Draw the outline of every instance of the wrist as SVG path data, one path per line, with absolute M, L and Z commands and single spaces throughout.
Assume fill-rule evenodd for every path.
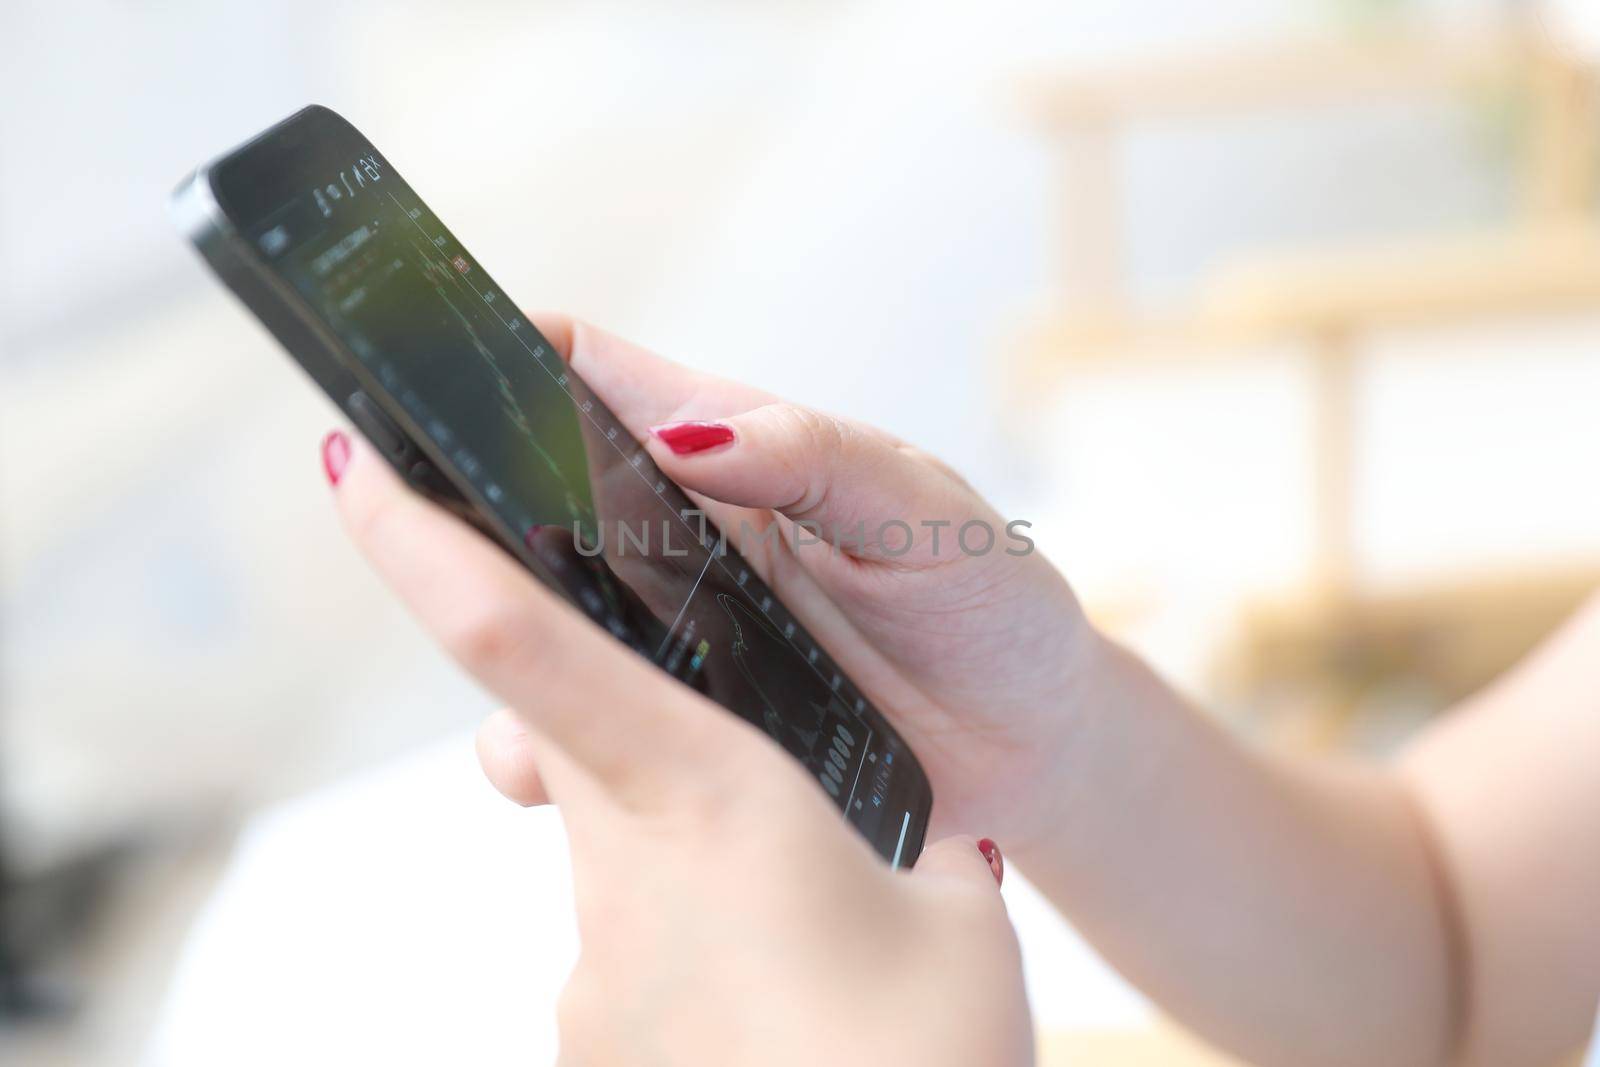
M 1106 744 L 1110 721 L 1124 710 L 1117 695 L 1120 660 L 1129 655 L 1101 631 L 1080 611 L 1074 621 L 1057 677 L 1041 707 L 1033 754 L 1026 758 L 1025 785 L 1018 793 L 1027 799 L 1027 811 L 1019 811 L 1014 839 L 1007 842 L 1007 852 L 1024 872 L 1055 860 L 1068 847 L 1066 832 L 1071 822 L 1082 817 L 1084 807 L 1096 802 L 1092 770 L 1096 747 Z

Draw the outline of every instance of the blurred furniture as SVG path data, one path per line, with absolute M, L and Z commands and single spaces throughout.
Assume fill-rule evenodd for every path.
M 1313 374 L 1314 542 L 1304 595 L 1250 614 L 1239 646 L 1228 656 L 1218 684 L 1251 705 L 1274 691 L 1314 694 L 1320 709 L 1349 710 L 1382 686 L 1423 673 L 1437 704 L 1459 697 L 1518 658 L 1593 587 L 1596 574 L 1560 571 L 1503 577 L 1478 585 L 1385 593 L 1365 588 L 1352 558 L 1351 468 L 1358 421 L 1354 398 L 1361 339 L 1378 329 L 1600 308 L 1600 228 L 1594 216 L 1600 121 L 1595 68 L 1553 42 L 1536 21 L 1513 19 L 1470 32 L 1413 28 L 1340 38 L 1263 45 L 1115 70 L 1048 78 L 1027 87 L 1027 107 L 1064 156 L 1061 309 L 1025 337 L 1012 382 L 1023 403 L 1051 392 L 1069 372 L 1112 361 L 1188 361 L 1265 342 L 1289 342 L 1308 353 Z M 1250 255 L 1215 268 L 1179 311 L 1152 314 L 1134 307 L 1122 276 L 1118 151 L 1130 125 L 1154 120 L 1292 110 L 1336 103 L 1443 93 L 1509 99 L 1516 117 L 1517 204 L 1512 216 L 1494 230 Z

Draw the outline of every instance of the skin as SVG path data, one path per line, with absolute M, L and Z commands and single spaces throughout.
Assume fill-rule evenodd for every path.
M 949 468 L 885 434 L 679 367 L 583 324 L 547 315 L 538 325 L 672 477 L 698 497 L 726 529 L 805 520 L 848 532 L 859 522 L 950 520 L 941 554 L 926 530 L 903 556 L 873 544 L 775 545 L 752 562 L 907 736 L 936 792 L 935 835 L 988 833 L 1113 964 L 1179 1019 L 1219 1045 L 1261 1064 L 1544 1064 L 1583 1041 L 1600 993 L 1600 599 L 1505 679 L 1429 729 L 1391 766 L 1298 762 L 1245 749 L 1086 621 L 1065 580 L 1040 556 L 950 552 L 950 534 L 968 519 L 1004 522 Z M 475 534 L 408 493 L 358 444 L 336 495 L 356 541 L 442 643 L 511 708 L 485 722 L 478 748 L 487 775 L 514 801 L 559 803 L 572 831 L 584 951 L 562 1019 L 565 1063 L 781 1062 L 807 1020 L 832 1019 L 848 1062 L 1025 1063 L 1026 1016 L 1013 939 L 970 838 L 931 847 L 912 876 L 884 872 L 772 745 L 601 636 Z M 676 456 L 650 428 L 683 420 L 718 420 L 735 431 L 728 446 Z M 871 978 L 839 999 L 839 944 L 873 946 L 842 971 Z M 621 1032 L 642 1034 L 647 1046 L 618 1047 Z M 761 828 L 738 823 L 755 806 L 763 809 Z

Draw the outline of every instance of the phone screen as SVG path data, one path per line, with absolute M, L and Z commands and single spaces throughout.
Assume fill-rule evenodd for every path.
M 753 723 L 803 764 L 850 822 L 896 866 L 914 861 L 931 801 L 922 772 L 897 734 L 683 491 L 660 472 L 646 452 L 377 150 L 334 113 L 316 107 L 301 113 L 216 165 L 212 188 L 245 243 L 298 294 L 359 365 L 370 392 L 407 428 L 520 558 L 597 623 L 668 673 Z

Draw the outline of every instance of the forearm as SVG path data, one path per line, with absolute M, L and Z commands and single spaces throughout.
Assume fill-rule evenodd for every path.
M 1251 752 L 1192 709 L 1136 658 L 1096 636 L 1067 705 L 1071 720 L 1047 803 L 1052 830 L 1013 854 L 1017 863 L 1117 968 L 1177 1018 L 1209 1038 L 1264 1064 L 1431 1064 L 1445 1060 L 1455 1027 L 1457 968 L 1452 960 L 1450 922 L 1428 836 L 1410 796 L 1398 779 L 1376 770 L 1297 765 Z
M 1549 1064 L 1586 1040 L 1594 1024 L 1595 1004 L 1600 998 L 1600 930 L 1595 903 L 1600 900 L 1600 683 L 1600 597 L 1596 597 L 1522 664 L 1422 733 L 1398 765 L 1426 810 L 1453 887 L 1452 899 L 1465 947 L 1460 1063 L 1474 1067 L 1518 1067 Z

